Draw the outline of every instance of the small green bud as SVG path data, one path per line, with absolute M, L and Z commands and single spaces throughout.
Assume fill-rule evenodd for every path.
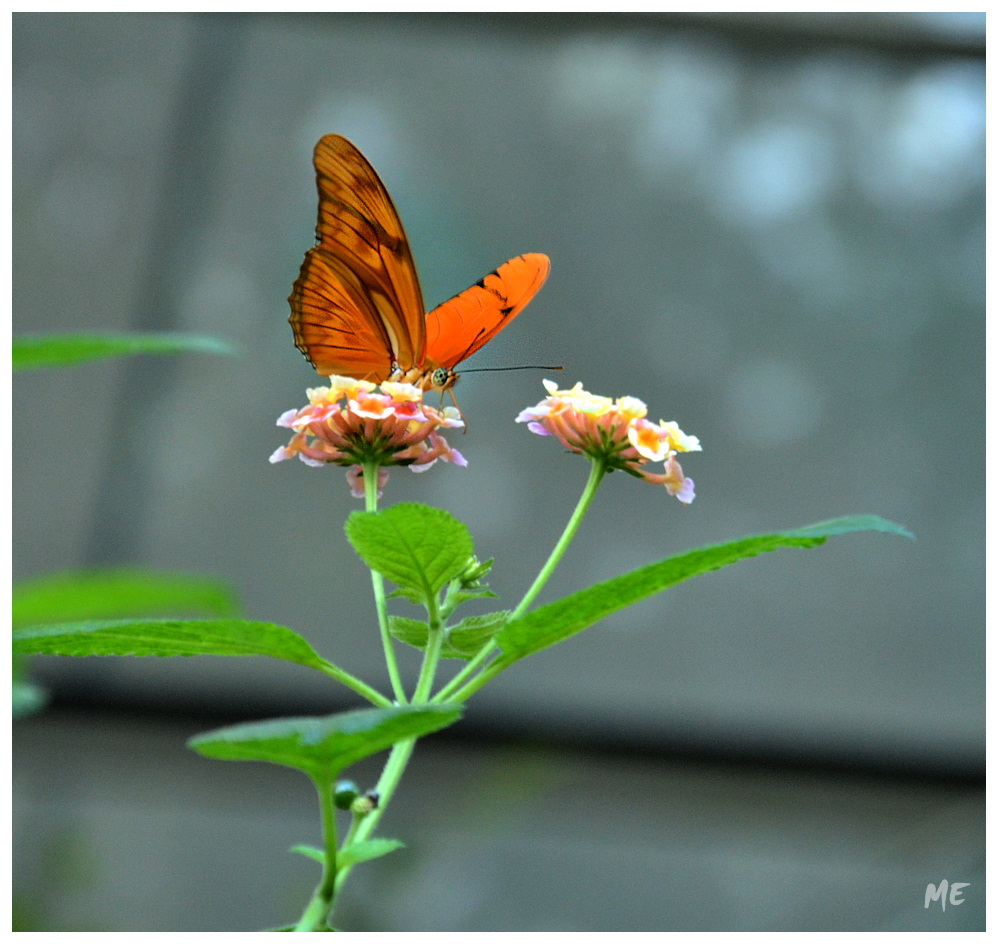
M 467 589 L 476 587 L 481 579 L 488 574 L 491 569 L 493 562 L 493 558 L 480 563 L 475 555 L 471 555 L 462 572 L 459 577 L 462 587 Z
M 357 796 L 353 801 L 350 807 L 351 811 L 356 815 L 366 815 L 374 810 L 378 808 L 380 796 L 378 792 L 374 790 L 368 790 L 363 795 Z
M 339 809 L 344 810 L 349 810 L 359 794 L 359 789 L 354 781 L 348 780 L 341 780 L 335 784 L 333 792 L 334 805 Z

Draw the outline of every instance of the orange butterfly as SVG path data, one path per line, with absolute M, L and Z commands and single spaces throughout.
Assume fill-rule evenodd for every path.
M 379 382 L 387 380 L 411 383 L 426 391 L 449 391 L 458 377 L 453 368 L 488 342 L 520 312 L 543 285 L 549 269 L 549 258 L 536 252 L 515 257 L 461 293 L 426 314 L 412 256 L 398 213 L 377 173 L 354 145 L 339 135 L 326 135 L 317 143 L 314 154 L 319 200 L 316 246 L 308 250 L 290 296 L 290 319 L 296 345 L 321 376 L 339 375 Z

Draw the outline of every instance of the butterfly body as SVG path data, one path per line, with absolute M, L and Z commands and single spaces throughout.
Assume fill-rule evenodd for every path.
M 410 383 L 425 391 L 449 391 L 459 377 L 454 368 L 491 339 L 519 313 L 542 286 L 549 270 L 549 258 L 536 252 L 515 257 L 461 293 L 426 314 L 412 256 L 399 216 L 383 183 L 359 150 L 342 136 L 326 135 L 317 143 L 314 154 L 319 202 L 315 247 L 308 250 L 290 297 L 290 321 L 297 347 L 321 376 L 341 375 L 377 382 L 389 381 Z

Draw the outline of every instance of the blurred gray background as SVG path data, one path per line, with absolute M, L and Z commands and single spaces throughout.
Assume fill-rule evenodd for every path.
M 513 668 L 474 698 L 460 727 L 428 740 L 383 827 L 410 848 L 357 871 L 343 907 L 343 926 L 358 929 L 722 930 L 983 929 L 985 144 L 984 15 L 465 16 L 15 15 L 13 19 L 13 332 L 110 329 L 203 331 L 233 341 L 240 357 L 147 358 L 16 376 L 13 412 L 13 578 L 65 568 L 125 564 L 213 574 L 238 587 L 247 616 L 292 626 L 335 662 L 385 687 L 366 572 L 342 538 L 342 520 L 354 507 L 341 470 L 266 462 L 285 434 L 273 424 L 317 379 L 292 343 L 286 298 L 315 229 L 316 199 L 310 149 L 328 131 L 353 139 L 383 177 L 407 229 L 428 306 L 448 298 L 512 255 L 541 250 L 553 259 L 549 282 L 528 309 L 467 366 L 563 363 L 559 384 L 646 400 L 652 419 L 676 420 L 704 446 L 682 460 L 698 491 L 690 508 L 626 475 L 610 476 L 540 603 L 688 548 L 861 511 L 880 514 L 913 530 L 916 543 L 877 534 L 842 537 L 815 551 L 770 554 L 677 587 Z M 210 762 L 185 752 L 183 740 L 215 719 L 340 710 L 356 702 L 318 676 L 256 660 L 48 660 L 32 663 L 55 707 L 14 727 L 14 911 L 27 927 L 125 930 L 250 929 L 294 920 L 316 879 L 314 865 L 284 850 L 318 838 L 312 787 L 291 772 Z M 466 376 L 455 391 L 470 428 L 454 440 L 470 467 L 392 472 L 384 502 L 416 500 L 445 507 L 469 526 L 502 605 L 514 606 L 549 552 L 586 481 L 587 465 L 512 420 L 544 395 L 539 371 Z M 925 911 L 925 884 L 968 880 L 964 906 Z

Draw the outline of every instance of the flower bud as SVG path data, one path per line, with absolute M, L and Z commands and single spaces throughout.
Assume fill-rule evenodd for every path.
M 336 783 L 334 787 L 333 794 L 334 805 L 339 809 L 344 810 L 348 810 L 359 795 L 359 789 L 353 780 L 341 780 Z
M 366 815 L 378 808 L 380 796 L 376 790 L 368 790 L 362 795 L 357 796 L 353 801 L 350 807 L 351 811 L 356 815 Z
M 475 555 L 471 555 L 458 579 L 464 589 L 473 588 L 477 586 L 481 578 L 487 575 L 491 569 L 493 562 L 491 558 L 484 562 L 479 562 Z

